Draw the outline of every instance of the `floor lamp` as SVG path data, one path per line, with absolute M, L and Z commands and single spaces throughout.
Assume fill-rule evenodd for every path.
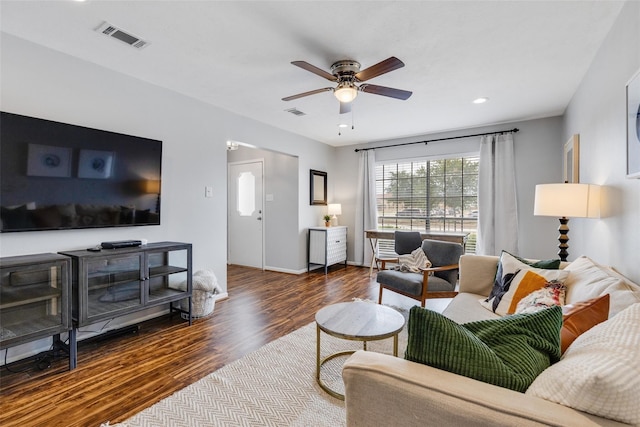
M 560 184 L 542 184 L 536 185 L 535 192 L 534 211 L 534 215 L 539 216 L 552 216 L 559 217 L 560 225 L 558 229 L 560 233 L 558 238 L 559 244 L 559 250 L 558 255 L 562 261 L 567 261 L 568 253 L 568 233 L 569 229 L 568 225 L 569 217 L 578 218 L 596 218 L 600 217 L 600 186 L 590 184 L 568 183 Z

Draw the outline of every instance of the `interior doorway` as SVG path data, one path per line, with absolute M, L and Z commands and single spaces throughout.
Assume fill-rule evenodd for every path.
M 262 220 L 262 269 L 297 274 L 306 270 L 306 233 L 301 233 L 299 227 L 299 157 L 284 153 L 239 143 L 236 149 L 228 149 L 227 154 L 227 166 L 229 171 L 232 165 L 247 164 L 262 161 L 263 167 L 262 173 L 263 177 Z M 236 243 L 244 230 L 239 233 L 232 224 L 234 207 L 236 202 L 232 195 L 235 191 L 235 179 L 228 173 L 227 189 L 228 193 L 228 234 L 228 249 L 231 243 Z M 232 264 L 238 261 L 228 254 L 228 263 Z
M 263 195 L 264 191 L 263 172 L 264 167 L 262 160 L 239 162 L 228 163 L 228 262 L 232 264 L 264 269 L 264 216 Z

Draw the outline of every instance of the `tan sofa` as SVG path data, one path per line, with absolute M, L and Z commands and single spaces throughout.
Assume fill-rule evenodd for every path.
M 573 426 L 615 426 L 626 425 L 608 419 L 602 418 L 533 396 L 503 388 L 434 368 L 387 355 L 373 352 L 358 351 L 348 359 L 343 368 L 347 426 L 470 426 L 474 425 L 495 426 L 519 426 L 542 425 Z M 459 293 L 445 310 L 444 315 L 459 323 L 498 317 L 480 305 L 478 300 L 490 294 L 496 272 L 499 257 L 463 255 L 460 260 L 460 272 Z

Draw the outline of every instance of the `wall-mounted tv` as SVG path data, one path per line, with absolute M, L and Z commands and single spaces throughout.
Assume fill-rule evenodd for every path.
M 162 141 L 116 133 L 9 113 L 0 112 L 0 208 L 1 232 L 33 231 L 152 225 L 160 225 L 160 208 Z

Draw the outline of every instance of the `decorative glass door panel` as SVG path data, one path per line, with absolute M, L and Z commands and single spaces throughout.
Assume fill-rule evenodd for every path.
M 70 299 L 69 288 L 69 272 L 70 262 L 68 258 L 53 254 L 37 254 L 30 255 L 0 258 L 0 349 L 27 342 L 36 338 L 42 338 L 68 331 L 71 327 L 71 320 L 69 310 Z
M 0 340 L 5 340 L 33 333 L 37 333 L 62 324 L 62 287 L 61 280 L 62 274 L 60 265 L 37 265 L 36 268 L 14 269 L 1 273 L 0 294 Z
M 237 210 L 240 216 L 251 216 L 255 211 L 256 183 L 256 176 L 251 172 L 242 172 L 238 177 L 238 184 L 237 182 L 238 194 L 237 201 L 238 203 Z
M 86 300 L 87 318 L 100 318 L 107 317 L 116 312 L 128 309 L 143 304 L 141 299 L 143 282 L 141 275 L 143 263 L 143 257 L 139 254 L 131 254 L 120 257 L 115 257 L 91 259 L 86 262 L 87 277 Z

